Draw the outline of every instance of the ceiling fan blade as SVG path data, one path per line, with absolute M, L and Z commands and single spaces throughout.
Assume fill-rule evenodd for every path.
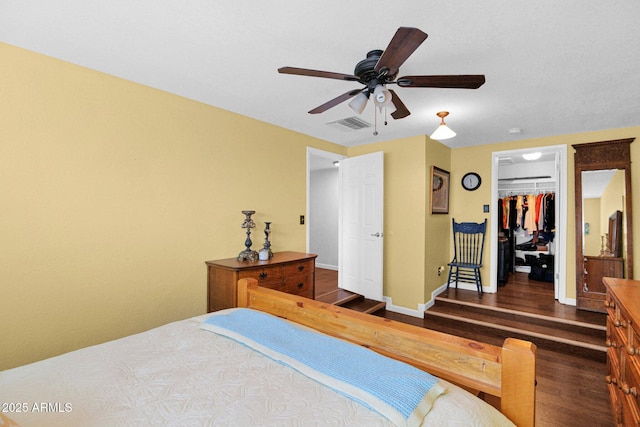
M 425 87 L 448 88 L 477 89 L 485 83 L 485 75 L 442 75 L 440 76 L 406 76 L 398 78 L 396 82 L 400 87 Z
M 426 39 L 428 35 L 417 28 L 405 27 L 400 27 L 397 31 L 375 66 L 375 71 L 379 72 L 384 68 L 388 69 L 387 76 L 394 76 L 398 71 L 400 67 L 406 60 Z
M 307 69 L 292 67 L 282 67 L 278 69 L 278 73 L 288 74 L 318 77 L 334 79 L 350 81 L 358 81 L 358 77 L 351 75 L 339 73 L 322 71 Z
M 352 90 L 341 95 L 313 109 L 308 112 L 310 114 L 316 114 L 321 113 L 349 99 L 352 97 L 357 95 L 362 92 L 362 89 L 358 89 L 356 90 Z
M 392 96 L 392 102 L 397 109 L 390 115 L 395 119 L 400 119 L 408 116 L 411 114 L 405 105 L 393 90 L 389 90 Z

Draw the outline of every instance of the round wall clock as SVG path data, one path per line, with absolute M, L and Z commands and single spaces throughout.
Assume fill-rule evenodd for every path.
M 470 191 L 474 191 L 480 187 L 482 181 L 480 175 L 474 172 L 469 172 L 464 175 L 461 182 L 464 189 Z

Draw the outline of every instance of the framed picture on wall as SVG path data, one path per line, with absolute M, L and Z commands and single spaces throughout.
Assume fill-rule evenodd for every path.
M 431 187 L 430 208 L 431 214 L 448 214 L 449 210 L 449 190 L 450 176 L 449 172 L 432 165 L 431 174 Z

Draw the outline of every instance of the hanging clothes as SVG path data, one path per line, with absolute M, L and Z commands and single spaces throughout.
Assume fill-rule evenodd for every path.
M 549 193 L 545 199 L 545 217 L 544 226 L 543 230 L 548 233 L 555 232 L 555 193 Z
M 536 230 L 542 230 L 544 226 L 543 224 L 544 220 L 544 209 L 542 201 L 543 201 L 544 196 L 543 194 L 539 194 L 537 195 L 536 196 L 536 213 L 535 218 L 536 226 Z
M 517 224 L 523 224 L 523 216 L 524 202 L 524 198 L 522 195 L 518 195 L 515 197 L 516 201 L 516 208 L 517 212 L 516 215 L 516 220 Z
M 498 223 L 500 231 L 525 229 L 527 234 L 532 235 L 538 231 L 552 234 L 555 230 L 555 192 L 548 192 L 546 193 L 512 195 L 498 199 Z
M 537 231 L 536 214 L 537 210 L 536 199 L 536 195 L 534 194 L 527 195 L 528 207 L 529 207 L 525 230 L 526 229 L 530 235 Z

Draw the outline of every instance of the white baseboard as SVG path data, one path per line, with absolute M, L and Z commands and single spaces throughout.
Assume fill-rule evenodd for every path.
M 318 263 L 316 263 L 316 267 L 319 268 L 331 270 L 336 271 L 338 271 L 338 266 L 326 264 Z
M 477 291 L 477 288 L 475 284 L 466 282 L 459 282 L 457 285 L 458 290 L 459 289 Z M 494 292 L 489 292 L 489 290 L 487 286 L 482 286 L 483 293 L 496 293 Z M 451 282 L 450 287 L 451 288 L 456 288 L 456 283 L 457 282 Z M 445 283 L 444 287 L 439 288 L 439 292 L 446 290 L 446 285 Z
M 386 304 L 386 309 L 393 312 L 419 318 L 424 318 L 424 312 L 435 304 L 435 296 L 446 290 L 446 283 L 433 291 L 431 295 L 431 299 L 423 304 L 419 304 L 417 310 L 413 310 L 405 307 L 397 306 L 393 305 L 391 297 L 383 297 Z
M 393 305 L 390 297 L 382 297 L 386 303 L 385 309 L 393 312 L 410 316 L 420 318 L 424 318 L 424 312 L 426 308 L 423 304 L 419 304 L 417 310 L 413 310 L 405 307 L 397 306 Z
M 401 314 L 419 318 L 424 318 L 424 312 L 435 304 L 435 297 L 447 289 L 447 283 L 445 283 L 433 291 L 431 295 L 431 299 L 423 304 L 419 304 L 417 310 L 413 310 L 405 307 L 393 305 L 391 297 L 384 296 L 383 298 L 386 304 L 386 310 Z M 460 282 L 458 284 L 458 288 L 468 290 L 477 291 L 475 284 Z M 576 306 L 576 299 L 565 298 L 565 300 L 561 303 Z M 455 288 L 455 282 L 452 282 L 449 287 Z

